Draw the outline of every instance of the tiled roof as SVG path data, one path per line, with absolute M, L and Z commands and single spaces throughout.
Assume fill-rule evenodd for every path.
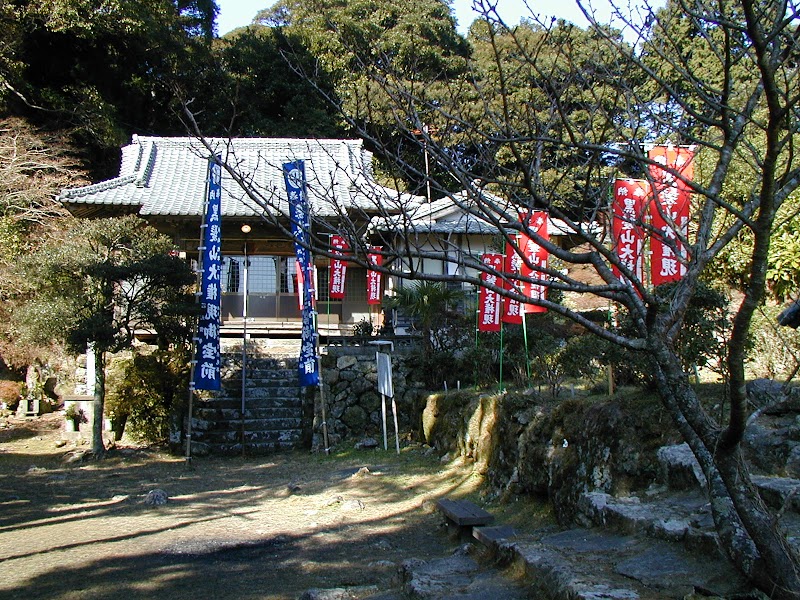
M 461 191 L 426 204 L 423 204 L 399 215 L 374 217 L 371 221 L 371 228 L 376 231 L 400 231 L 412 233 L 460 234 L 493 235 L 498 232 L 498 228 L 488 217 L 481 214 L 471 214 L 464 208 L 473 206 L 474 202 L 466 191 Z M 548 222 L 548 236 L 568 236 L 576 233 L 575 229 L 562 219 L 550 218 Z M 513 207 L 504 204 L 499 197 L 483 192 L 490 205 L 497 206 L 509 211 L 514 211 Z M 581 223 L 579 227 L 593 235 L 599 233 L 600 229 L 596 223 Z M 501 223 L 505 220 L 498 215 Z
M 364 149 L 362 140 L 265 138 L 207 139 L 211 148 L 236 170 L 274 215 L 278 210 L 285 215 L 287 203 L 281 164 L 298 159 L 305 159 L 309 198 L 313 214 L 324 217 L 359 209 L 371 214 L 397 211 L 402 208 L 419 204 L 422 198 L 403 194 L 379 185 L 373 179 L 372 154 Z M 173 138 L 134 136 L 131 144 L 123 147 L 119 177 L 93 185 L 65 190 L 57 197 L 65 205 L 98 208 L 103 206 L 138 207 L 141 216 L 200 216 L 203 208 L 208 157 L 212 154 L 197 138 Z M 263 213 L 263 209 L 223 170 L 222 212 L 226 216 L 250 216 Z

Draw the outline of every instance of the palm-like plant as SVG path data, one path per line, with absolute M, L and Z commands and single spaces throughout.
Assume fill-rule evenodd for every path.
M 399 310 L 412 319 L 414 327 L 421 331 L 426 351 L 433 351 L 439 347 L 436 331 L 445 325 L 449 317 L 458 315 L 455 311 L 458 305 L 465 298 L 463 292 L 459 289 L 451 288 L 440 282 L 421 281 L 396 290 L 395 295 L 387 299 L 386 308 Z

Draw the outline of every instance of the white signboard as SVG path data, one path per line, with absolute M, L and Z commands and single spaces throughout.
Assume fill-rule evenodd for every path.
M 393 396 L 392 371 L 391 356 L 388 354 L 377 352 L 376 356 L 378 375 L 378 390 L 380 394 L 391 399 Z

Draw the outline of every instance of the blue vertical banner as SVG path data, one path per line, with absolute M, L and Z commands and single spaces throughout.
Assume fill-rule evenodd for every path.
M 299 382 L 301 386 L 319 386 L 319 365 L 316 354 L 317 338 L 313 300 L 314 299 L 312 262 L 309 248 L 310 236 L 310 216 L 306 189 L 305 166 L 304 161 L 297 160 L 283 165 L 283 169 L 289 203 L 291 226 L 297 262 L 302 274 L 303 287 L 302 292 L 302 329 L 301 348 L 299 360 Z
M 202 240 L 200 249 L 202 253 L 200 300 L 201 311 L 198 323 L 193 388 L 199 390 L 220 390 L 220 312 L 221 288 L 220 284 L 221 262 L 221 166 L 216 157 L 212 157 L 209 161 L 206 211 L 202 228 Z

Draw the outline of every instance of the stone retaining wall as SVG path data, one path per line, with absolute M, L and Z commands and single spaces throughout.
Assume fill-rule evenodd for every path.
M 382 441 L 382 400 L 377 387 L 378 378 L 375 346 L 330 347 L 322 357 L 322 377 L 326 409 L 329 444 L 333 445 L 345 438 L 358 440 L 368 436 Z M 414 381 L 408 351 L 399 349 L 391 354 L 394 396 L 398 411 L 399 430 L 402 438 L 407 437 L 419 429 L 420 400 L 424 395 L 421 383 Z M 315 397 L 315 411 L 313 448 L 318 449 L 323 448 L 322 427 L 322 397 L 318 391 Z M 387 398 L 386 405 L 389 439 L 394 440 L 391 399 Z
M 478 393 L 472 390 L 427 395 L 422 413 L 423 440 L 451 459 L 459 456 L 474 463 L 476 471 L 485 476 L 495 497 L 529 495 L 548 498 L 552 503 L 556 517 L 562 525 L 569 526 L 576 521 L 578 500 L 584 492 L 597 490 L 608 493 L 624 495 L 631 490 L 648 488 L 656 479 L 659 470 L 656 452 L 660 446 L 678 441 L 678 435 L 656 400 L 644 405 L 634 397 L 545 399 L 531 390 L 515 393 Z

